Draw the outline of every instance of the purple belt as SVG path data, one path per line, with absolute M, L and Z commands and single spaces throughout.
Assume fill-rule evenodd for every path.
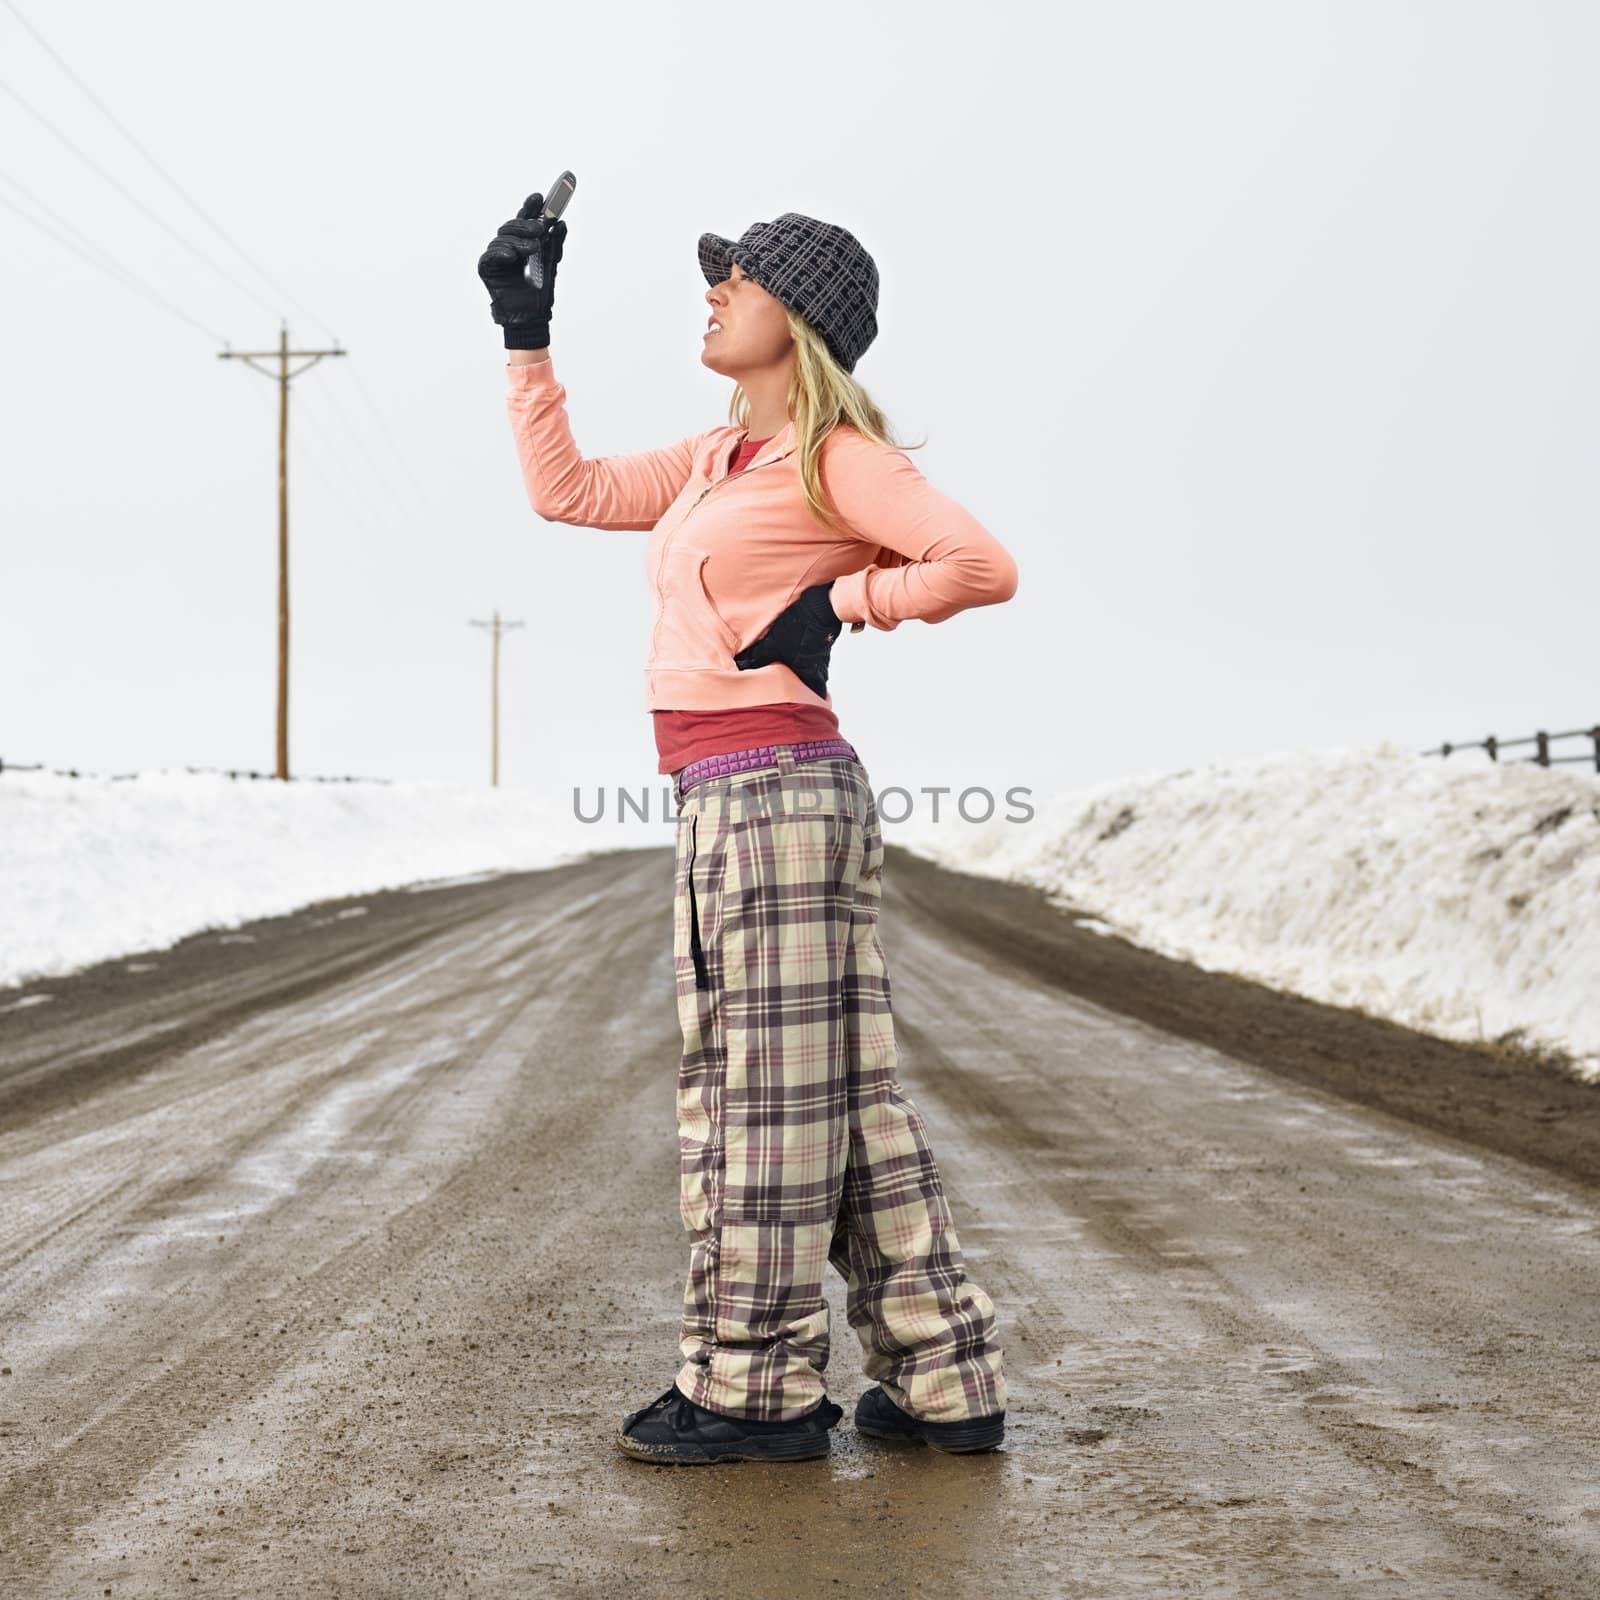
M 765 745 L 734 752 L 712 755 L 689 764 L 678 773 L 677 786 L 680 795 L 702 781 L 744 771 L 778 765 L 777 745 Z M 844 739 L 790 742 L 795 763 L 837 757 L 861 760 L 852 745 Z

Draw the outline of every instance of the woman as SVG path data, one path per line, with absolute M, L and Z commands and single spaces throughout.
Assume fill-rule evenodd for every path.
M 964 509 L 934 489 L 888 436 L 883 416 L 850 373 L 877 332 L 878 273 L 872 259 L 849 231 L 793 212 L 753 226 L 736 242 L 705 233 L 698 246 L 711 314 L 701 361 L 735 382 L 730 421 L 643 454 L 585 459 L 574 441 L 549 354 L 549 324 L 567 224 L 545 222 L 535 193 L 478 263 L 508 354 L 509 412 L 531 505 L 543 519 L 593 528 L 651 530 L 645 554 L 655 613 L 644 672 L 662 772 L 674 777 L 678 816 L 673 954 L 684 1046 L 678 1076 L 680 1213 L 691 1242 L 676 1379 L 664 1395 L 624 1418 L 618 1440 L 629 1456 L 656 1462 L 824 1457 L 842 1411 L 823 1391 L 830 1336 L 822 1279 L 829 1260 L 847 1280 L 847 1310 L 875 1382 L 854 1410 L 859 1431 L 962 1453 L 993 1449 L 1003 1438 L 1006 1386 L 993 1303 L 969 1277 L 922 1119 L 897 1080 L 889 980 L 878 927 L 883 845 L 869 776 L 835 719 L 826 681 L 831 648 L 844 623 L 886 631 L 1012 597 L 1014 561 Z M 522 267 L 534 251 L 543 259 L 543 288 L 531 288 Z

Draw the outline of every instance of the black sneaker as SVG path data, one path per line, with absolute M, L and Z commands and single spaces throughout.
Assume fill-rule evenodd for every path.
M 617 1438 L 622 1450 L 635 1459 L 670 1464 L 695 1464 L 747 1460 L 793 1461 L 829 1456 L 831 1430 L 843 1417 L 842 1407 L 827 1399 L 807 1414 L 793 1421 L 765 1421 L 739 1418 L 705 1409 L 683 1394 L 675 1384 L 648 1406 L 625 1415 Z
M 896 1404 L 880 1385 L 875 1385 L 860 1397 L 855 1410 L 854 1423 L 859 1432 L 875 1438 L 920 1440 L 945 1453 L 975 1453 L 994 1449 L 1001 1443 L 1004 1433 L 1004 1410 L 979 1418 L 941 1422 L 926 1421 L 912 1416 Z

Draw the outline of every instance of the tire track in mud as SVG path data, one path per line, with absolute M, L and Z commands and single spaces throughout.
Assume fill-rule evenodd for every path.
M 914 915 L 901 925 L 897 1025 L 910 1064 L 906 1080 L 926 1090 L 949 1140 L 983 1167 L 1016 1166 L 1020 1183 L 992 1179 L 1002 1202 L 1023 1195 L 1027 1210 L 999 1230 L 1009 1251 L 996 1277 L 1019 1297 L 1018 1342 L 1038 1363 L 1049 1351 L 1094 1349 L 1084 1388 L 1108 1397 L 1071 1420 L 1050 1408 L 1068 1438 L 1135 1426 L 1145 1454 L 1181 1480 L 1208 1476 L 1192 1449 L 1200 1422 L 1230 1483 L 1226 1521 L 1255 1525 L 1260 1549 L 1295 1549 L 1308 1562 L 1306 1506 L 1282 1487 L 1327 1477 L 1324 1491 L 1365 1503 L 1353 1522 L 1387 1551 L 1395 1583 L 1424 1582 L 1459 1592 L 1556 1593 L 1600 1578 L 1584 1461 L 1596 1441 L 1592 1420 L 1560 1399 L 1568 1384 L 1590 1384 L 1600 1351 L 1568 1309 L 1569 1343 L 1528 1371 L 1526 1401 L 1545 1429 L 1530 1468 L 1494 1450 L 1509 1410 L 1498 1395 L 1512 1375 L 1497 1366 L 1493 1386 L 1463 1382 L 1462 1329 L 1419 1302 L 1416 1260 L 1385 1261 L 1379 1236 L 1360 1249 L 1318 1219 L 1297 1231 L 1287 1194 L 1282 1228 L 1252 1237 L 1275 1187 L 1294 1195 L 1311 1150 L 1266 1148 L 1230 1151 L 1226 1132 L 1188 1118 L 1182 1086 L 1249 1079 L 1245 1070 L 1154 1031 L 1100 1016 L 1020 971 L 1011 985 L 943 942 L 943 927 Z M 1368 1348 L 1357 1360 L 1329 1344 L 1307 1289 L 1331 1258 L 1351 1280 L 1375 1285 L 1376 1326 L 1405 1356 Z M 1177 1181 L 1182 1189 L 1217 1187 L 1236 1199 L 1240 1218 L 1221 1234 L 1218 1260 L 1186 1229 L 1182 1194 L 1162 1196 Z M 1048 1250 L 1017 1248 L 1016 1234 L 1029 1228 L 1060 1239 L 1059 1279 L 1083 1279 L 1087 1262 L 1111 1263 L 1110 1275 L 1072 1303 L 1048 1267 Z M 1280 1300 L 1302 1315 L 1277 1314 L 1231 1264 L 1259 1253 L 1277 1257 Z M 1207 1397 L 1204 1376 L 1183 1373 L 1197 1346 L 1230 1377 Z M 1231 1392 L 1230 1404 L 1262 1421 L 1247 1445 L 1214 1404 Z M 1140 1326 L 1119 1325 L 1114 1307 L 1084 1305 L 1108 1294 L 1141 1306 Z M 1260 1102 L 1308 1097 L 1267 1081 L 1244 1092 Z M 1332 1527 L 1331 1582 L 1351 1557 L 1342 1528 Z M 1569 1286 L 1594 1281 L 1594 1251 L 1572 1263 Z M 1378 1117 L 1395 1148 L 1410 1144 L 1415 1131 Z M 1565 1214 L 1594 1228 L 1595 1210 L 1581 1194 Z M 1108 1326 L 1119 1356 L 1110 1374 L 1098 1373 Z M 1492 1575 L 1513 1548 L 1517 1575 L 1502 1588 Z M 1469 1314 L 1496 1319 L 1492 1285 Z M 1053 1015 L 1064 1042 L 1053 1058 L 1045 1047 Z M 1468 1489 L 1461 1468 L 1477 1456 L 1481 1480 Z M 1333 1102 L 1329 1122 L 1360 1117 Z M 1227 1535 L 1215 1557 L 1238 1558 Z M 1396 1499 L 1404 1510 L 1379 1513 L 1373 1507 Z M 1539 1193 L 1518 1179 L 1537 1214 Z M 1142 1351 L 1149 1373 L 1125 1356 Z
M 129 1136 L 137 1119 L 144 1119 L 143 1137 L 150 1138 L 149 1123 L 162 1115 L 202 1117 L 207 1097 L 222 1106 L 239 1095 L 273 1096 L 267 1122 L 238 1132 L 239 1141 L 264 1139 L 293 1124 L 334 1079 L 358 1073 L 390 1048 L 384 1035 L 371 1022 L 385 989 L 416 982 L 444 963 L 470 963 L 480 950 L 504 938 L 502 923 L 452 936 L 448 926 L 423 945 L 362 969 L 360 982 L 345 981 L 345 997 L 297 1016 L 294 1010 L 255 1010 L 231 1029 L 173 1057 L 158 1081 L 124 1086 L 116 1129 L 124 1149 L 111 1185 L 73 1209 L 80 1216 L 95 1202 L 108 1207 L 113 1189 L 143 1206 L 181 1197 L 182 1184 L 168 1196 L 142 1194 L 130 1173 L 139 1172 L 148 1184 L 150 1147 Z M 96 1108 L 74 1100 L 72 1109 L 34 1123 L 25 1133 L 0 1134 L 21 1180 L 38 1177 L 53 1184 L 56 1203 L 78 1173 L 58 1177 L 52 1170 L 61 1151 L 73 1151 L 80 1128 L 98 1132 Z M 0 1240 L 6 1241 L 0 1269 L 9 1272 L 62 1228 L 54 1219 L 30 1239 L 9 1192 L 19 1187 L 16 1178 L 0 1190 Z M 450 999 L 457 1004 L 504 994 L 506 978 L 474 977 L 475 967 L 467 966 L 468 978 L 454 983 Z M 418 998 L 388 1011 L 388 1026 L 425 1014 L 439 1002 L 426 988 Z M 230 1118 L 211 1139 L 223 1168 L 231 1158 Z M 105 1210 L 100 1223 L 124 1225 L 127 1219 Z M 205 1183 L 207 1168 L 184 1178 L 183 1185 Z M 5 1309 L 5 1280 L 0 1278 L 0 1315 Z M 69 1057 L 60 1070 L 75 1072 L 75 1062 Z M 18 1159 L 34 1155 L 33 1167 Z
M 618 869 L 615 857 L 591 856 L 539 873 L 514 875 L 463 889 L 417 894 L 402 890 L 320 904 L 289 916 L 252 924 L 249 938 L 266 942 L 262 950 L 225 949 L 219 941 L 241 935 L 209 929 L 157 954 L 159 963 L 180 972 L 191 965 L 220 970 L 219 975 L 167 985 L 129 980 L 129 958 L 120 958 L 66 979 L 40 980 L 25 989 L 82 993 L 91 1037 L 74 1049 L 59 1040 L 72 1024 L 55 1009 L 0 1013 L 0 1132 L 80 1101 L 91 1092 L 226 1034 L 257 1015 L 281 1012 L 412 953 L 446 935 L 481 923 L 487 906 L 516 908 L 530 891 L 559 901 L 614 890 Z M 367 915 L 360 929 L 335 929 L 336 939 L 314 925 L 360 906 Z M 96 990 L 107 990 L 105 1008 L 116 1027 L 106 1027 L 93 998 Z M 253 958 L 270 953 L 279 959 L 262 972 Z M 630 851 L 635 874 L 648 854 Z M 398 925 L 387 937 L 375 937 L 375 926 Z M 109 1041 L 128 1032 L 137 1035 L 120 1044 Z M 143 1009 L 156 1013 L 148 1020 L 135 1020 Z M 646 865 L 641 876 L 658 875 Z
M 1091 1004 L 1220 1051 L 1282 1079 L 1318 1088 L 1443 1134 L 1531 1163 L 1600 1191 L 1600 1087 L 1577 1080 L 1550 1064 L 1508 1048 L 1450 1042 L 1375 1017 L 1281 992 L 1233 974 L 1203 970 L 1124 940 L 1076 926 L 1074 909 L 1051 901 L 1041 888 L 951 870 L 892 844 L 887 850 L 886 892 L 897 911 L 932 922 L 973 960 L 1000 973 L 1027 974 Z
M 231 1399 L 209 1389 L 202 1375 L 228 1367 L 251 1388 L 292 1364 L 331 1323 L 331 1309 L 356 1294 L 381 1262 L 385 1272 L 403 1268 L 410 1254 L 425 1247 L 458 1211 L 462 1172 L 447 1174 L 425 1198 L 409 1203 L 348 1243 L 332 1237 L 326 1261 L 281 1261 L 283 1220 L 275 1208 L 256 1220 L 257 1244 L 224 1275 L 209 1274 L 196 1326 L 184 1330 L 177 1355 L 152 1374 L 132 1368 L 88 1388 L 78 1347 L 67 1346 L 29 1372 L 41 1387 L 68 1390 L 45 1426 L 9 1429 L 11 1464 L 0 1480 L 0 1527 L 8 1531 L 7 1565 L 70 1537 L 71 1524 L 58 1521 L 63 1509 L 89 1517 L 198 1427 Z M 524 934 L 514 944 L 526 969 L 542 963 L 555 978 L 526 1002 L 506 1007 L 462 1050 L 448 1036 L 469 1027 L 487 986 L 504 990 L 508 964 L 502 940 L 495 954 L 501 976 L 496 985 L 456 985 L 447 996 L 422 995 L 391 1015 L 390 1024 L 429 1011 L 445 1046 L 338 1132 L 344 1144 L 377 1143 L 388 1129 L 417 1124 L 419 1108 L 441 1096 L 464 1092 L 446 1086 L 471 1075 L 487 1055 L 537 1012 L 539 1029 L 564 1038 L 572 1026 L 592 1023 L 593 997 L 583 986 L 600 972 L 604 959 L 592 948 L 586 963 L 580 946 L 596 929 L 563 914 L 548 921 L 545 935 Z M 281 1111 L 235 1135 L 222 1154 L 174 1180 L 148 1186 L 118 1220 L 116 1231 L 142 1236 L 178 1218 L 253 1150 L 278 1144 L 338 1084 L 347 1088 L 384 1057 L 384 1041 L 378 1038 L 355 1057 L 333 1056 Z M 531 1133 L 519 1127 L 468 1145 L 471 1163 L 502 1161 L 513 1144 L 520 1162 L 570 1142 L 608 1094 L 609 1079 L 599 1073 L 559 1116 L 544 1117 Z M 68 1301 L 108 1275 L 105 1249 L 81 1259 L 54 1295 Z M 293 1329 L 263 1339 L 258 1306 L 293 1297 Z M 292 1050 L 315 1020 L 291 1017 L 289 1027 L 257 1047 Z M 634 917 L 623 915 L 614 931 L 619 949 L 640 948 L 649 935 Z M 151 1307 L 135 1343 L 171 1347 L 158 1328 L 162 1308 Z M 347 1033 L 372 1035 L 369 1008 L 357 1003 Z M 7 1317 L 7 1351 L 28 1350 L 24 1330 Z M 367 976 L 386 976 L 395 965 L 392 951 L 388 965 L 368 965 Z M 517 1069 L 502 1069 L 498 1093 L 504 1094 Z M 18 1461 L 18 1446 L 32 1442 L 34 1461 Z M 198 1395 L 203 1403 L 182 1405 L 177 1397 Z M 565 994 L 562 985 L 575 978 L 579 989 Z
M 50 1556 L 71 1539 L 73 1529 L 101 1514 L 195 1435 L 230 1417 L 237 1392 L 218 1384 L 219 1374 L 231 1375 L 246 1395 L 273 1386 L 342 1325 L 342 1308 L 371 1294 L 374 1281 L 402 1274 L 445 1235 L 467 1226 L 477 1206 L 472 1176 L 458 1171 L 439 1184 L 427 1197 L 379 1220 L 369 1232 L 339 1246 L 324 1261 L 259 1286 L 270 1291 L 251 1295 L 246 1311 L 229 1295 L 182 1345 L 182 1355 L 161 1359 L 160 1375 L 146 1378 L 116 1400 L 100 1406 L 47 1456 L 29 1468 L 7 1473 L 0 1485 L 0 1526 L 7 1530 L 6 1564 L 19 1581 L 38 1574 L 32 1555 Z M 598 1086 L 529 1135 L 521 1132 L 488 1142 L 480 1159 L 489 1166 L 504 1162 L 512 1145 L 517 1167 L 529 1159 L 550 1159 L 575 1139 L 606 1095 Z M 248 1263 L 234 1275 L 236 1281 L 248 1273 Z M 277 1324 L 275 1333 L 252 1323 Z

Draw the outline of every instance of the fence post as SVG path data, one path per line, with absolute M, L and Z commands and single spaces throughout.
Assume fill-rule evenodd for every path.
M 1597 773 L 1600 773 L 1600 725 L 1596 725 L 1589 730 L 1590 736 L 1594 743 L 1595 749 L 1595 766 Z
M 1495 735 L 1490 734 L 1483 743 L 1491 761 L 1498 761 L 1498 742 Z
M 1537 752 L 1536 759 L 1541 766 L 1548 767 L 1550 763 L 1547 732 L 1543 730 L 1537 730 L 1535 736 Z

